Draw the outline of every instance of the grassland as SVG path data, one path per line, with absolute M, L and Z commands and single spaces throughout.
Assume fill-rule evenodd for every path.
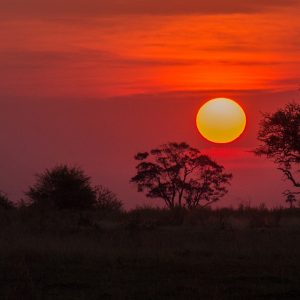
M 270 299 L 300 299 L 300 211 L 296 209 L 292 210 L 274 210 L 242 208 L 238 210 L 225 209 L 219 210 L 200 210 L 193 212 L 140 209 L 127 213 L 112 215 L 104 215 L 98 212 L 68 212 L 36 211 L 32 209 L 24 209 L 0 212 L 0 299 L 43 299 L 47 300 L 108 299 L 132 300 L 139 299 L 147 300 L 174 299 Z

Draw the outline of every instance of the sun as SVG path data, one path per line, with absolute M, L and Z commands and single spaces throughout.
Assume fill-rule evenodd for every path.
M 235 140 L 244 132 L 246 125 L 246 115 L 243 109 L 239 104 L 234 101 L 230 99 L 224 98 L 217 98 L 211 100 L 207 102 L 199 109 L 196 120 L 197 127 L 202 136 L 209 141 L 215 143 L 229 143 Z

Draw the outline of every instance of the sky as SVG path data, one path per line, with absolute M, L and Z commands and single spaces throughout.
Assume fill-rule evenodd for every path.
M 257 145 L 256 136 L 262 112 L 272 112 L 291 101 L 300 102 L 300 81 L 300 0 L 212 0 L 208 1 L 188 0 L 183 1 L 175 0 L 164 1 L 156 0 L 67 0 L 63 1 L 53 0 L 0 0 L 0 135 L 2 143 L 0 150 L 0 189 L 4 191 L 15 201 L 21 198 L 30 184 L 34 183 L 34 174 L 60 163 L 78 164 L 92 177 L 95 184 L 103 184 L 115 192 L 128 208 L 145 204 L 160 204 L 155 200 L 148 200 L 128 182 L 135 172 L 133 156 L 136 152 L 147 150 L 169 141 L 185 141 L 211 156 L 234 175 L 230 193 L 218 204 L 223 206 L 236 205 L 242 202 L 255 205 L 264 202 L 270 206 L 283 204 L 282 192 L 290 186 L 272 164 L 264 159 L 255 157 L 251 152 Z M 245 134 L 232 144 L 218 145 L 207 142 L 198 133 L 195 123 L 197 111 L 204 102 L 216 97 L 227 97 L 236 100 L 246 111 L 248 122 Z

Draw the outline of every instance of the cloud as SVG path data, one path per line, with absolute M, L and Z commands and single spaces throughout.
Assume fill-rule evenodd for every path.
M 97 50 L 88 50 L 86 49 L 82 51 L 78 50 L 70 51 L 54 51 L 46 50 L 48 51 L 26 50 L 22 50 L 20 51 L 12 49 L 9 51 L 0 51 L 0 60 L 2 68 L 6 67 L 25 68 L 46 68 L 58 66 L 64 66 L 67 64 L 72 64 L 83 61 L 88 62 L 113 62 L 118 57 L 111 53 L 105 51 Z
M 130 67 L 139 67 L 182 66 L 192 66 L 215 65 L 215 64 L 229 66 L 270 66 L 286 64 L 288 62 L 272 61 L 265 61 L 251 60 L 247 61 L 231 59 L 233 60 L 214 60 L 206 58 L 207 59 L 178 59 L 172 58 L 168 59 L 164 58 L 154 58 L 150 57 L 138 58 L 128 57 L 107 51 L 86 49 L 79 49 L 72 51 L 48 51 L 25 50 L 19 51 L 11 49 L 10 51 L 0 51 L 0 61 L 2 68 L 35 68 L 45 68 L 69 65 L 73 65 L 77 63 L 82 65 L 86 64 L 90 67 L 104 64 L 115 67 L 125 68 Z
M 146 14 L 153 15 L 163 15 L 208 14 L 222 14 L 245 13 L 251 13 L 264 11 L 280 7 L 284 7 L 295 4 L 299 4 L 299 0 L 232 0 L 212 0 L 208 1 L 190 0 L 172 0 L 168 1 L 154 0 L 69 0 L 62 1 L 60 0 L 46 0 L 42 1 L 38 0 L 2 0 L 0 6 L 1 16 L 11 16 L 15 15 L 22 16 L 32 16 L 65 17 L 74 17 L 88 15 L 93 16 L 133 14 L 142 15 Z
M 79 65 L 82 66 L 86 65 L 90 68 L 104 65 L 112 67 L 126 68 L 131 67 L 148 67 L 171 66 L 188 66 L 202 64 L 206 63 L 205 60 L 177 59 L 163 59 L 147 57 L 141 58 L 126 57 L 115 53 L 100 50 L 84 49 L 77 49 L 73 51 L 62 51 L 24 50 L 20 51 L 12 49 L 9 51 L 0 51 L 0 61 L 2 68 L 2 70 L 6 68 L 25 69 L 40 69 L 70 66 L 75 67 Z

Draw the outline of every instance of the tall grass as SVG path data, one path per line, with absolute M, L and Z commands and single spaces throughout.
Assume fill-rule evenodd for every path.
M 116 299 L 128 300 L 145 299 L 220 299 L 299 299 L 300 292 L 300 211 L 296 209 L 286 209 L 278 208 L 270 210 L 262 206 L 255 208 L 242 206 L 237 209 L 225 208 L 212 210 L 208 208 L 190 211 L 182 209 L 168 210 L 159 208 L 141 207 L 127 212 L 105 213 L 98 211 L 66 211 L 44 210 L 26 207 L 14 210 L 0 210 L 0 299 L 43 299 L 47 300 Z

